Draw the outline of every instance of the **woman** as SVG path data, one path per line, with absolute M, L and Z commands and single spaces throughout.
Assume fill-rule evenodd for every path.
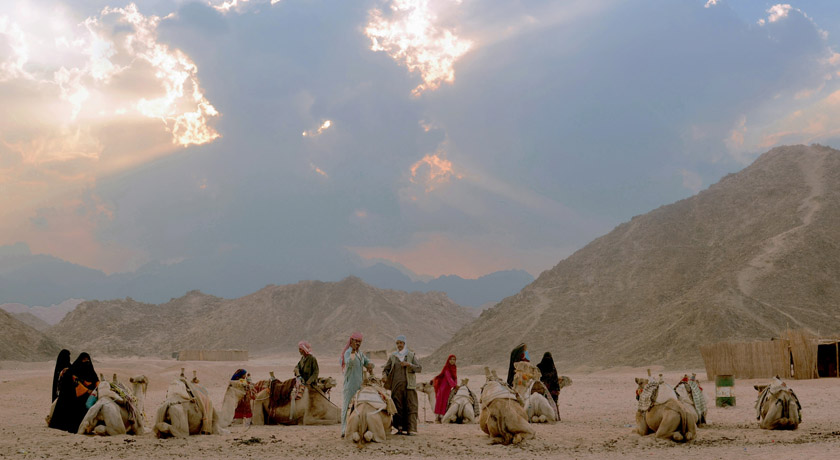
M 434 411 L 436 415 L 436 422 L 440 423 L 446 412 L 449 398 L 451 390 L 457 385 L 457 374 L 456 359 L 455 355 L 449 355 L 445 364 L 442 370 L 433 380 L 433 385 L 435 390 L 436 400 Z
M 241 420 L 244 426 L 250 426 L 252 415 L 251 403 L 255 396 L 254 386 L 251 383 L 251 378 L 249 373 L 244 369 L 238 369 L 231 378 L 231 381 L 243 380 L 244 385 L 246 389 L 245 394 L 235 409 L 234 420 Z
M 537 366 L 541 373 L 541 381 L 547 388 L 553 399 L 556 405 L 558 398 L 561 388 L 560 387 L 559 378 L 551 352 L 545 352 L 541 362 Z
M 97 374 L 92 364 L 90 356 L 86 353 L 81 353 L 69 368 L 59 380 L 59 392 L 54 411 L 49 423 L 50 428 L 61 429 L 72 433 L 76 433 L 80 424 L 86 413 L 88 408 L 86 404 L 99 382 Z
M 298 344 L 301 357 L 294 371 L 295 375 L 299 377 L 300 381 L 305 385 L 308 386 L 317 381 L 319 373 L 319 369 L 317 360 L 312 353 L 312 347 L 307 341 L 300 341 Z
M 341 428 L 341 438 L 345 435 L 347 412 L 350 403 L 356 393 L 361 387 L 363 379 L 363 372 L 366 367 L 371 373 L 374 366 L 363 353 L 359 351 L 363 337 L 361 333 L 355 332 L 350 337 L 349 341 L 341 353 L 340 362 L 341 367 L 344 374 L 343 401 L 341 416 L 342 423 Z
M 406 338 L 403 334 L 395 338 L 397 349 L 389 358 L 383 370 L 383 374 L 386 379 L 391 390 L 391 396 L 396 408 L 397 412 L 393 419 L 393 425 L 396 429 L 398 434 L 412 435 L 417 432 L 418 406 L 416 387 L 416 374 L 422 372 L 422 367 L 418 362 L 414 353 L 409 350 L 406 345 Z
M 58 396 L 59 385 L 59 380 L 61 376 L 71 365 L 70 353 L 67 349 L 62 349 L 57 357 L 52 385 L 52 397 L 51 401 L 55 401 Z
M 509 371 L 507 379 L 507 384 L 512 387 L 515 374 L 515 368 L 514 363 L 522 361 L 526 361 L 530 362 L 526 344 L 522 343 L 515 348 L 514 348 L 510 355 L 510 360 Z

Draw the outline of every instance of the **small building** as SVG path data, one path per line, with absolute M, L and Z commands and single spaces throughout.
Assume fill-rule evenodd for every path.
M 706 370 L 707 379 L 714 380 L 716 375 L 731 375 L 741 379 L 770 378 L 777 375 L 782 378 L 805 379 L 824 377 L 837 377 L 840 369 L 840 339 L 821 339 L 803 330 L 786 330 L 780 337 L 765 341 L 741 342 L 722 342 L 699 346 Z
M 187 350 L 182 350 L 177 353 L 177 359 L 180 361 L 248 361 L 248 350 L 213 350 L 189 349 Z

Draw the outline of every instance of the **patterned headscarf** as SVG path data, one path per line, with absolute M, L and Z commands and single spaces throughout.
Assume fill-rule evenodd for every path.
M 310 343 L 306 341 L 300 341 L 298 344 L 299 349 L 303 351 L 306 356 L 311 355 L 312 353 L 312 348 Z
M 357 340 L 361 342 L 364 338 L 360 332 L 354 332 L 350 337 L 346 345 L 343 349 L 341 353 L 340 360 L 342 371 L 344 373 L 346 362 L 345 364 L 344 355 L 346 351 L 350 346 L 351 340 Z

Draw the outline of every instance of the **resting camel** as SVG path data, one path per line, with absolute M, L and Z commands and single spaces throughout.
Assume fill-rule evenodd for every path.
M 207 390 L 199 384 L 194 372 L 192 381 L 185 379 L 182 368 L 181 376 L 170 383 L 166 395 L 166 399 L 157 410 L 153 431 L 158 438 L 171 437 L 185 438 L 190 435 L 201 434 L 220 434 L 219 421 L 219 416 L 210 399 Z
M 464 378 L 459 385 L 455 386 L 450 393 L 446 412 L 442 419 L 442 423 L 454 423 L 467 424 L 474 423 L 476 415 L 479 411 L 477 398 L 468 386 L 469 378 Z
M 480 428 L 492 438 L 491 444 L 517 444 L 526 439 L 533 438 L 535 434 L 528 422 L 527 415 L 515 391 L 506 385 L 506 382 L 498 377 L 495 371 L 491 372 L 489 368 L 485 367 L 486 382 L 482 388 L 480 401 L 481 409 L 479 420 Z
M 696 434 L 696 415 L 692 407 L 679 401 L 673 388 L 661 382 L 651 382 L 647 379 L 636 378 L 637 388 L 636 397 L 639 402 L 636 417 L 637 432 L 643 436 L 653 432 L 660 439 L 671 439 L 678 442 L 695 440 Z
M 96 391 L 97 400 L 87 412 L 80 425 L 77 434 L 116 435 L 127 434 L 142 435 L 144 431 L 144 420 L 142 412 L 139 407 L 135 395 L 122 384 L 117 381 L 117 377 L 115 373 L 111 382 L 107 382 L 104 378 L 100 378 L 100 382 Z
M 696 374 L 692 374 L 690 378 L 686 373 L 683 378 L 674 388 L 679 400 L 685 403 L 693 408 L 697 417 L 697 426 L 699 427 L 706 424 L 707 409 L 705 395 L 696 380 Z
M 418 397 L 421 397 L 421 394 L 425 394 L 428 400 L 429 404 L 433 412 L 436 405 L 436 394 L 434 386 L 433 381 L 427 382 L 417 382 L 416 389 L 418 393 Z
M 384 442 L 391 428 L 392 416 L 397 412 L 394 402 L 386 393 L 379 380 L 372 376 L 364 381 L 362 386 L 354 397 L 348 410 L 347 423 L 345 433 L 346 438 L 360 446 L 367 442 Z
M 522 361 L 514 364 L 515 368 L 514 384 L 514 388 L 525 404 L 525 409 L 529 420 L 534 423 L 538 423 L 555 422 L 559 420 L 559 412 L 554 401 L 545 385 L 540 381 L 541 375 L 540 370 L 530 362 Z
M 236 408 L 240 402 L 247 394 L 249 384 L 240 380 L 233 380 L 229 382 L 224 395 L 222 403 L 222 408 L 219 415 L 219 426 L 223 428 L 229 427 L 232 423 L 235 413 Z
M 795 430 L 801 422 L 801 406 L 798 399 L 792 390 L 777 376 L 767 385 L 755 385 L 754 387 L 759 393 L 756 405 L 757 418 L 760 422 L 760 428 L 771 430 Z
M 257 392 L 252 405 L 253 416 L 252 425 L 280 424 L 287 425 L 329 425 L 341 423 L 341 409 L 331 402 L 328 395 L 329 390 L 336 385 L 335 379 L 331 377 L 317 379 L 316 383 L 310 386 L 305 386 L 297 399 L 293 394 L 298 394 L 297 379 L 293 378 L 285 381 L 280 381 L 276 379 L 259 381 L 256 387 Z

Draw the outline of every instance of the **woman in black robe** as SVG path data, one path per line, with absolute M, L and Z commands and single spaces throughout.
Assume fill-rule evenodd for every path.
M 55 401 L 58 396 L 59 380 L 63 371 L 71 366 L 70 352 L 66 349 L 62 349 L 57 357 L 52 385 L 52 390 L 51 401 Z
M 541 373 L 541 381 L 547 388 L 553 399 L 556 405 L 558 398 L 561 388 L 560 387 L 559 378 L 551 352 L 545 352 L 545 353 L 541 361 L 537 366 Z
M 88 409 L 86 405 L 88 399 L 98 384 L 99 380 L 90 357 L 87 353 L 81 353 L 69 368 L 59 380 L 59 392 L 54 411 L 49 423 L 50 427 L 74 433 L 76 432 Z
M 510 355 L 510 360 L 509 371 L 507 381 L 508 386 L 512 386 L 515 374 L 515 370 L 514 363 L 522 361 L 530 361 L 528 355 L 526 343 L 522 343 L 515 348 L 514 348 Z

